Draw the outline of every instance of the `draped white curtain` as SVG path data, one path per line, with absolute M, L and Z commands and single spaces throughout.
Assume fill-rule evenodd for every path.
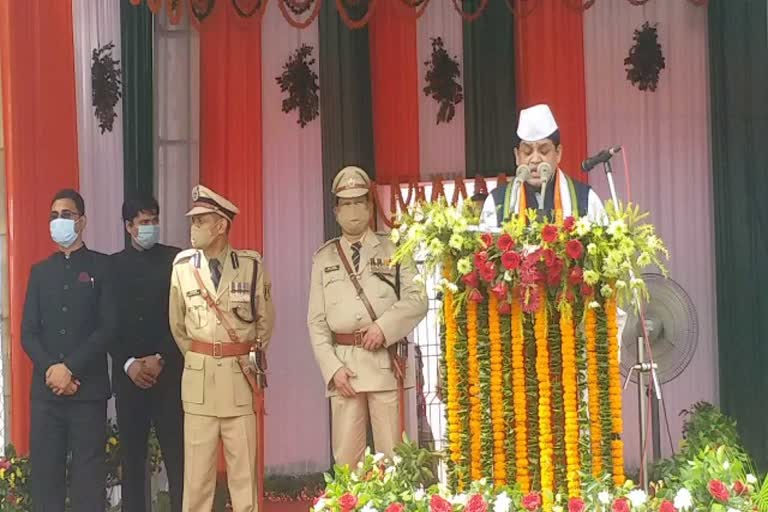
M 199 183 L 199 35 L 196 29 L 190 27 L 189 16 L 184 16 L 180 25 L 170 25 L 164 8 L 155 20 L 154 58 L 155 104 L 155 193 L 160 205 L 161 239 L 163 243 L 185 248 L 190 246 L 188 221 L 184 215 L 190 208 L 192 188 Z
M 312 255 L 323 241 L 323 201 L 321 127 L 319 117 L 302 128 L 297 122 L 298 112 L 283 113 L 281 107 L 284 96 L 276 81 L 290 55 L 303 44 L 313 46 L 313 58 L 319 59 L 319 39 L 317 22 L 302 30 L 294 29 L 284 21 L 277 5 L 269 5 L 262 23 L 262 57 L 264 221 L 264 258 L 272 277 L 272 297 L 275 303 L 277 318 L 269 353 L 269 387 L 267 392 L 266 441 L 265 460 L 269 471 L 279 473 L 299 473 L 327 470 L 330 458 L 328 402 L 325 398 L 323 380 L 315 362 L 308 336 L 306 317 Z M 312 67 L 317 73 L 320 67 L 316 63 Z
M 439 105 L 433 98 L 424 94 L 426 66 L 425 62 L 431 61 L 432 49 L 432 38 L 441 37 L 445 48 L 451 57 L 458 60 L 462 74 L 458 81 L 463 84 L 463 20 L 455 11 L 451 1 L 432 1 L 426 8 L 426 12 L 417 21 L 418 82 L 419 114 L 419 134 L 421 177 L 424 181 L 435 177 L 464 176 L 466 164 L 465 157 L 465 141 L 464 102 L 457 104 L 455 117 L 448 123 L 436 124 Z
M 102 135 L 92 102 L 91 64 L 93 51 L 111 42 L 115 45 L 111 53 L 114 60 L 121 61 L 120 0 L 72 0 L 75 68 L 78 123 L 78 140 L 80 175 L 80 191 L 85 200 L 88 223 L 85 239 L 90 247 L 101 252 L 112 253 L 122 249 L 124 245 L 124 232 L 121 219 L 121 207 L 123 199 L 123 146 L 122 109 L 120 101 L 115 106 L 115 112 L 119 115 L 114 120 L 112 131 L 105 131 Z
M 664 395 L 675 444 L 680 440 L 681 419 L 677 414 L 697 400 L 716 401 L 718 385 L 711 162 L 710 144 L 707 10 L 682 1 L 655 0 L 637 8 L 624 2 L 597 2 L 584 16 L 584 35 L 589 154 L 611 145 L 622 144 L 629 162 L 632 202 L 651 212 L 651 219 L 670 250 L 669 276 L 681 285 L 690 296 L 698 313 L 699 327 L 698 347 L 692 362 L 679 377 L 664 386 Z M 632 33 L 646 21 L 658 24 L 659 39 L 666 61 L 656 93 L 640 91 L 627 82 L 623 62 L 633 44 Z M 630 466 L 639 462 L 637 405 L 635 389 L 631 387 L 624 395 L 624 416 L 626 457 Z M 614 166 L 617 191 L 626 201 L 626 185 L 621 157 L 614 157 Z M 590 177 L 590 182 L 604 200 L 610 198 L 604 175 L 597 170 Z M 664 454 L 670 453 L 666 436 L 661 435 Z

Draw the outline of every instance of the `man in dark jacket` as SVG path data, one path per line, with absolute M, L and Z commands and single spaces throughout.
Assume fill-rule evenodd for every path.
M 34 372 L 31 390 L 31 467 L 34 474 L 31 484 L 32 511 L 64 512 L 66 489 L 66 464 L 68 451 L 72 454 L 70 470 L 71 487 L 69 495 L 72 509 L 81 512 L 103 512 L 105 503 L 105 484 L 106 402 L 110 394 L 107 361 L 107 351 L 116 333 L 117 315 L 108 257 L 85 247 L 82 237 L 86 224 L 84 200 L 76 191 L 67 189 L 58 192 L 51 203 L 50 222 L 51 237 L 58 247 L 57 252 L 32 267 L 27 290 L 22 322 L 22 346 L 33 362 Z
M 122 443 L 122 511 L 127 512 L 143 512 L 147 510 L 146 481 L 147 444 L 150 426 L 154 425 L 160 444 L 168 478 L 172 512 L 180 512 L 182 504 L 183 466 L 183 414 L 180 390 L 183 358 L 171 334 L 168 319 L 168 300 L 173 260 L 180 249 L 159 244 L 159 205 L 154 198 L 127 200 L 122 209 L 122 216 L 131 241 L 129 247 L 112 256 L 116 287 L 120 290 L 118 298 L 119 312 L 119 335 L 112 351 L 113 361 L 112 378 L 117 397 L 117 411 Z

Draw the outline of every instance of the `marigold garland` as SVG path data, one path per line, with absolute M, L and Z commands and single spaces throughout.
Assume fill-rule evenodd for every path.
M 528 455 L 527 416 L 525 366 L 523 330 L 523 319 L 522 306 L 519 300 L 513 300 L 511 306 L 511 321 L 512 375 L 512 393 L 514 409 L 515 435 L 515 460 L 517 475 L 517 482 L 523 492 L 528 492 L 531 488 L 529 472 Z
M 493 438 L 493 473 L 494 483 L 498 486 L 506 485 L 506 455 L 505 451 L 506 429 L 504 397 L 503 363 L 501 325 L 498 307 L 498 298 L 493 294 L 489 294 L 488 315 L 490 350 L 490 386 L 491 415 Z
M 571 305 L 567 303 L 562 306 L 560 314 L 560 327 L 562 339 L 563 379 L 565 422 L 565 448 L 567 471 L 567 485 L 569 498 L 578 497 L 580 493 L 579 440 L 577 367 L 574 325 Z
M 596 479 L 601 475 L 602 471 L 601 457 L 600 457 L 602 442 L 602 434 L 600 422 L 600 414 L 598 372 L 598 363 L 596 346 L 597 344 L 597 320 L 594 310 L 587 305 L 585 313 L 585 325 L 584 327 L 587 344 L 587 362 L 588 406 L 590 422 L 590 435 L 592 458 L 592 474 Z
M 446 371 L 446 403 L 448 434 L 448 444 L 451 463 L 454 467 L 453 485 L 457 488 L 462 488 L 464 483 L 462 477 L 461 469 L 462 457 L 462 440 L 460 424 L 460 408 L 458 398 L 458 368 L 456 358 L 456 350 L 458 330 L 456 321 L 455 300 L 453 293 L 449 290 L 445 290 L 443 301 L 443 312 L 445 339 L 445 348 L 444 352 Z M 446 262 L 443 267 L 443 277 L 451 280 L 451 262 Z
M 535 322 L 534 327 L 536 346 L 536 368 L 539 384 L 538 414 L 539 418 L 539 442 L 540 456 L 541 488 L 543 495 L 543 504 L 544 510 L 549 510 L 551 506 L 552 495 L 554 483 L 553 464 L 553 441 L 551 421 L 551 406 L 552 402 L 547 335 L 547 302 L 542 300 L 535 314 Z
M 470 463 L 470 475 L 472 482 L 482 479 L 482 448 L 481 441 L 482 429 L 481 418 L 482 414 L 480 380 L 480 371 L 478 357 L 478 304 L 473 301 L 467 301 L 466 311 L 467 315 L 468 359 L 468 375 L 470 410 L 469 422 L 470 426 L 470 448 L 471 452 Z
M 611 296 L 605 302 L 609 364 L 609 397 L 611 409 L 612 432 L 611 449 L 613 465 L 613 478 L 617 486 L 622 486 L 625 480 L 623 452 L 624 448 L 621 436 L 623 430 L 622 407 L 622 393 L 619 363 L 618 344 L 617 306 L 615 296 Z

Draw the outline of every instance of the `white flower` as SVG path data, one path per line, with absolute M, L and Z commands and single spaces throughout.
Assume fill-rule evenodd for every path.
M 512 502 L 511 498 L 507 494 L 506 492 L 501 492 L 497 497 L 494 503 L 493 512 L 509 512 Z
M 752 485 L 757 484 L 758 481 L 754 474 L 749 473 L 751 474 L 747 474 L 746 479 L 746 481 L 747 483 Z
M 463 507 L 467 504 L 468 500 L 468 495 L 463 493 L 456 495 L 452 496 L 449 500 L 453 505 L 459 505 Z
M 600 503 L 604 505 L 608 505 L 611 501 L 611 496 L 609 492 L 605 491 L 601 491 L 598 495 L 598 499 Z
M 729 507 L 727 510 L 727 512 L 741 512 L 737 509 L 736 509 Z
M 316 512 L 320 512 L 321 511 L 325 508 L 327 501 L 325 498 L 320 498 L 314 506 L 313 510 Z
M 633 507 L 638 508 L 642 506 L 646 503 L 647 499 L 647 494 L 641 489 L 636 489 L 629 492 L 627 496 L 631 503 Z
M 396 467 L 394 466 L 388 466 L 385 470 L 385 474 L 388 475 L 394 474 L 396 471 Z
M 577 236 L 582 237 L 591 231 L 591 227 L 592 227 L 591 223 L 587 217 L 580 217 L 577 221 L 575 225 L 574 230 Z
M 417 210 L 414 214 L 414 216 L 413 217 L 416 222 L 423 222 L 425 217 L 424 216 L 423 212 L 421 210 Z
M 593 301 L 588 304 L 588 308 L 591 309 L 598 309 L 600 308 L 600 304 L 596 301 Z
M 452 293 L 454 293 L 454 294 L 458 292 L 458 286 L 455 284 L 450 282 L 446 284 L 446 289 Z
M 679 510 L 685 510 L 693 508 L 692 496 L 690 492 L 685 488 L 681 488 L 677 493 L 674 499 L 674 507 Z
M 617 290 L 618 289 L 622 289 L 626 288 L 626 282 L 622 280 L 617 280 L 615 284 Z
M 596 271 L 592 270 L 588 270 L 584 272 L 583 277 L 585 283 L 591 286 L 592 286 L 597 283 L 599 279 L 599 275 Z
M 450 238 L 448 245 L 452 248 L 456 250 L 461 250 L 463 245 L 464 241 L 463 237 L 458 233 L 453 233 Z
M 607 230 L 606 231 L 608 235 L 615 236 L 622 236 L 626 231 L 626 225 L 624 221 L 620 219 L 611 222 Z
M 390 237 L 391 241 L 395 244 L 399 244 L 398 243 L 400 239 L 400 231 L 398 230 L 392 230 L 390 233 Z
M 723 462 L 723 468 L 724 470 L 728 470 L 730 467 L 731 466 L 729 462 L 727 460 Z
M 418 502 L 424 500 L 426 496 L 426 491 L 421 487 L 415 491 L 414 494 L 414 500 Z
M 376 464 L 377 464 L 382 461 L 385 457 L 384 453 L 378 452 L 373 456 L 373 463 Z
M 593 255 L 597 253 L 597 245 L 594 243 L 589 243 L 587 246 L 587 250 L 588 254 Z
M 559 505 L 556 505 L 552 507 L 552 512 L 564 512 L 564 510 L 563 506 Z
M 358 461 L 357 468 L 359 469 L 363 469 L 364 465 L 363 467 L 363 463 L 361 460 L 359 463 Z
M 361 509 L 361 512 L 378 512 L 376 508 L 369 502 Z

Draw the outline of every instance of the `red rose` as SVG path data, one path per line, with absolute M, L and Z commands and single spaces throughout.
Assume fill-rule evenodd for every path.
M 488 508 L 488 505 L 480 494 L 474 494 L 470 499 L 465 508 L 465 512 L 486 512 Z
M 569 274 L 568 282 L 572 285 L 576 286 L 582 283 L 583 277 L 583 271 L 582 267 L 574 266 Z
M 552 267 L 555 262 L 556 258 L 554 251 L 550 249 L 544 249 L 540 251 L 540 255 L 544 262 L 547 267 Z
M 385 510 L 385 512 L 404 512 L 404 507 L 402 504 L 398 503 L 391 503 Z
M 450 503 L 439 495 L 436 494 L 431 496 L 430 503 L 430 512 L 452 512 L 453 507 Z
M 353 510 L 357 505 L 358 501 L 357 497 L 348 492 L 342 496 L 339 500 L 339 504 L 342 510 L 347 512 Z
M 518 253 L 509 251 L 503 253 L 501 258 L 501 262 L 505 269 L 512 271 L 516 270 L 520 266 L 522 259 Z
M 511 313 L 511 306 L 509 302 L 501 302 L 498 309 L 500 314 L 505 315 L 510 315 Z
M 612 508 L 612 512 L 630 512 L 630 507 L 628 502 L 625 498 L 616 499 L 613 503 Z
M 473 258 L 474 260 L 474 266 L 478 268 L 480 268 L 484 266 L 488 259 L 488 255 L 486 251 L 482 251 L 475 253 L 475 254 Z
M 725 503 L 729 500 L 730 496 L 729 492 L 725 484 L 718 480 L 711 480 L 708 485 L 709 492 L 715 500 Z
M 748 491 L 748 488 L 740 481 L 736 481 L 733 486 L 733 490 L 735 494 L 739 496 L 743 494 Z
M 570 216 L 564 219 L 563 224 L 563 228 L 566 232 L 570 232 L 574 229 L 575 225 L 576 222 L 574 217 Z
M 493 281 L 496 276 L 496 269 L 495 265 L 491 262 L 486 262 L 479 270 L 481 279 L 487 282 Z
M 594 294 L 594 290 L 592 287 L 585 283 L 584 282 L 581 286 L 581 294 L 585 297 L 590 297 Z
M 487 249 L 491 247 L 493 243 L 493 239 L 491 234 L 489 233 L 483 233 L 481 236 L 481 242 L 484 246 Z
M 526 509 L 532 512 L 537 510 L 541 507 L 542 503 L 542 499 L 540 493 L 531 492 L 522 498 L 522 506 Z
M 547 277 L 547 283 L 550 287 L 554 287 L 560 284 L 562 273 L 561 268 L 554 266 L 548 270 Z
M 585 503 L 582 499 L 578 498 L 571 498 L 568 503 L 568 512 L 584 512 L 586 507 Z
M 578 240 L 569 240 L 566 245 L 566 253 L 570 258 L 575 260 L 580 258 L 583 254 L 584 249 L 582 243 Z
M 566 292 L 566 301 L 571 304 L 575 303 L 576 299 L 574 292 L 570 289 L 569 288 Z
M 659 508 L 659 512 L 678 512 L 676 508 L 674 507 L 673 503 L 667 500 L 664 500 Z
M 557 239 L 558 234 L 558 230 L 556 226 L 550 224 L 543 227 L 541 233 L 543 242 L 551 243 Z
M 479 283 L 478 274 L 476 271 L 470 273 L 465 275 L 461 279 L 467 288 L 477 288 Z
M 511 250 L 514 245 L 514 241 L 508 233 L 503 233 L 499 238 L 497 242 L 498 248 L 503 252 Z
M 485 300 L 479 290 L 475 289 L 472 289 L 469 294 L 469 300 L 476 303 L 481 303 Z
M 508 290 L 508 286 L 505 282 L 501 281 L 492 288 L 491 291 L 497 297 L 499 301 L 505 301 L 507 297 Z

